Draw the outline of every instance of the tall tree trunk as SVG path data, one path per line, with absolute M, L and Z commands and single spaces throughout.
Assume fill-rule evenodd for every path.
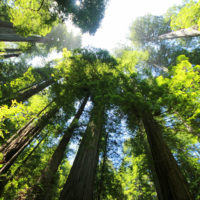
M 72 136 L 73 132 L 78 125 L 78 121 L 84 109 L 89 97 L 85 97 L 85 98 L 82 103 L 73 120 L 70 125 L 64 133 L 64 134 L 60 142 L 52 156 L 46 168 L 45 168 L 37 182 L 38 185 L 39 183 L 39 188 L 36 184 L 33 188 L 31 192 L 29 192 L 27 199 L 38 200 L 42 199 L 45 200 L 50 200 L 51 198 L 51 188 L 54 182 L 55 175 L 59 166 L 63 159 L 67 145 L 69 141 Z M 41 189 L 42 186 L 42 191 Z
M 38 81 L 40 82 L 36 82 L 27 86 L 27 87 L 22 88 L 15 92 L 10 94 L 9 96 L 5 97 L 4 96 L 1 98 L 0 99 L 0 105 L 4 103 L 1 102 L 5 102 L 5 103 L 10 99 L 14 99 L 15 96 L 18 96 L 18 94 L 24 92 L 29 89 L 30 89 L 34 86 L 36 86 L 44 82 L 45 81 Z M 10 97 L 14 96 L 13 97 L 13 98 Z
M 157 194 L 158 199 L 160 200 L 164 200 L 164 198 L 163 198 L 159 182 L 158 177 L 156 173 L 156 172 L 152 156 L 151 152 L 147 143 L 145 145 L 145 150 L 147 157 L 148 163 L 149 169 L 150 167 L 152 177 L 154 184 Z
M 30 119 L 26 124 L 26 125 L 21 128 L 13 135 L 0 147 L 0 152 L 1 152 L 8 147 L 11 143 L 12 142 L 18 137 L 20 137 L 24 130 L 26 130 L 26 128 L 36 119 L 34 118 Z M 43 112 L 54 102 L 52 101 L 44 107 L 36 116 L 38 118 L 41 114 Z
M 4 27 L 13 29 L 14 28 L 12 23 L 10 22 L 8 22 L 0 20 L 0 27 L 3 28 Z
M 42 142 L 47 136 L 47 133 L 38 143 L 33 149 L 20 164 L 14 172 L 10 175 L 10 174 L 5 177 L 6 176 L 1 177 L 0 184 L 0 195 L 2 195 L 3 190 L 6 185 L 8 182 L 13 180 L 13 179 L 19 171 L 20 171 L 27 161 L 39 146 Z
M 198 30 L 198 26 L 195 26 L 190 28 L 184 29 L 182 29 L 175 31 L 169 33 L 163 34 L 154 39 L 154 40 L 158 40 L 156 39 L 161 40 L 171 39 L 182 38 L 195 37 L 200 36 L 200 31 Z
M 168 68 L 162 65 L 159 65 L 155 63 L 149 62 L 147 62 L 148 64 L 153 66 L 154 67 L 158 69 L 160 69 L 164 72 L 168 72 L 169 71 Z
M 0 103 L 0 105 L 1 105 L 5 104 L 10 106 L 12 104 L 12 100 L 14 100 L 14 99 L 18 102 L 23 102 L 25 101 L 34 95 L 38 93 L 47 87 L 51 85 L 55 82 L 53 79 L 49 79 L 51 80 L 48 80 L 42 83 L 36 84 L 38 85 L 33 85 L 30 89 L 20 92 L 15 95 L 16 96 L 5 100 L 2 100 Z
M 103 126 L 104 118 L 104 106 L 96 104 L 96 101 L 93 108 L 91 112 L 90 120 L 80 145 L 79 149 L 67 180 L 64 186 L 60 196 L 60 200 L 93 200 L 93 188 L 95 177 L 96 169 L 98 161 L 98 150 L 99 142 Z
M 49 41 L 49 39 L 47 39 L 36 36 L 23 37 L 16 34 L 17 33 L 11 33 L 13 34 L 9 33 L 9 34 L 5 32 L 10 32 L 6 30 L 9 28 L 4 28 L 4 32 L 6 33 L 1 33 L 3 31 L 0 31 L 0 37 L 0 41 L 11 42 L 28 42 L 37 43 L 35 42 L 40 43 L 45 43 Z
M 100 178 L 99 182 L 98 186 L 99 185 L 98 189 L 97 200 L 101 200 L 101 196 L 103 189 L 103 185 L 105 177 L 105 171 L 107 156 L 107 149 L 109 136 L 108 138 L 108 132 L 106 132 L 105 143 L 104 145 L 103 156 L 102 166 L 100 172 Z
M 177 164 L 177 163 L 162 137 L 162 127 L 155 121 L 153 117 L 150 113 L 144 112 L 142 115 L 142 119 L 147 136 L 147 137 L 150 147 L 153 160 L 156 173 L 158 178 L 163 200 L 191 200 L 191 196 L 189 190 L 182 174 Z
M 12 52 L 18 52 L 23 50 L 19 49 L 15 49 L 9 48 L 5 48 L 4 51 L 2 50 L 0 50 L 0 52 L 9 52 L 9 53 Z
M 0 152 L 1 152 L 10 145 L 13 140 L 20 136 L 23 132 L 34 120 L 34 118 L 33 118 L 31 119 L 30 119 L 28 123 L 17 131 L 17 132 L 8 139 L 0 148 Z
M 4 162 L 4 166 L 0 169 L 0 174 L 3 174 L 7 172 L 17 158 L 21 153 L 34 138 L 34 137 L 38 135 L 45 126 L 49 123 L 51 118 L 55 115 L 58 109 L 56 108 L 54 108 L 42 116 L 36 125 L 32 123 L 28 123 L 30 124 L 24 128 L 19 135 L 6 146 L 4 147 L 6 148 L 1 149 L 1 153 L 3 154 L 5 163 Z
M 154 164 L 150 148 L 148 142 L 144 136 L 145 132 L 144 127 L 142 122 L 143 121 L 139 122 L 139 134 L 141 139 L 143 140 L 144 146 L 145 151 L 148 163 L 149 168 L 151 171 L 150 176 L 151 176 L 154 183 L 155 188 L 157 193 L 157 196 L 159 200 L 163 200 L 163 198 L 159 182 L 156 172 L 154 165 Z
M 23 37 L 23 36 L 18 35 L 15 31 L 12 23 L 3 21 L 0 20 L 0 41 L 15 42 L 33 42 L 44 43 L 49 41 L 49 39 L 48 38 L 44 38 L 36 36 Z
M 0 55 L 0 57 L 5 58 L 3 59 L 14 57 L 19 57 L 21 53 L 13 53 L 11 54 L 4 54 Z
M 24 91 L 29 89 L 33 87 L 34 86 L 36 86 L 44 82 L 44 80 L 38 82 L 36 82 L 26 87 L 20 89 L 12 95 L 16 95 L 21 92 L 25 92 Z M 5 98 L 4 97 L 4 99 L 5 99 Z M 1 99 L 0 98 L 0 100 L 1 100 Z

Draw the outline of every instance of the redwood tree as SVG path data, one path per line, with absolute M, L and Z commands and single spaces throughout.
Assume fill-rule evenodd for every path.
M 72 167 L 69 175 L 66 182 L 60 195 L 60 200 L 64 200 L 68 199 L 75 200 L 81 200 L 85 199 L 86 200 L 93 199 L 93 196 L 95 175 L 98 159 L 98 148 L 104 122 L 104 106 L 99 102 L 94 102 L 94 106 L 91 112 L 90 120 L 87 127 L 82 140 L 77 154 Z
M 43 171 L 37 182 L 37 184 L 33 186 L 32 190 L 27 195 L 27 199 L 32 199 L 39 200 L 41 199 L 46 200 L 50 200 L 51 198 L 51 192 L 50 192 L 54 182 L 55 182 L 55 175 L 61 162 L 63 159 L 66 148 L 73 133 L 75 129 L 76 127 L 77 129 L 79 119 L 83 111 L 88 100 L 88 95 L 83 101 L 81 104 L 79 109 L 74 117 L 74 118 L 69 127 L 65 130 L 61 140 L 60 142 L 49 161 L 46 167 Z

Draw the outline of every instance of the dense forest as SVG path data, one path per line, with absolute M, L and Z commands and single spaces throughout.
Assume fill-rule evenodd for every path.
M 200 61 L 200 1 L 186 0 L 180 5 L 171 7 L 163 16 L 145 15 L 134 20 L 130 28 L 129 39 L 132 44 L 117 48 L 112 54 L 106 50 L 93 47 L 82 48 L 82 33 L 94 34 L 100 26 L 109 0 L 0 0 L 0 200 L 200 200 Z M 66 19 L 70 21 L 81 30 L 80 34 L 75 33 L 67 28 Z

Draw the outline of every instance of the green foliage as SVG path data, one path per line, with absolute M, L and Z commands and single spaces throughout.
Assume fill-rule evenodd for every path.
M 164 137 L 167 142 L 169 147 L 175 156 L 186 179 L 189 184 L 189 186 L 192 196 L 193 199 L 198 199 L 199 193 L 197 187 L 198 189 L 197 183 L 199 183 L 199 175 L 200 171 L 199 166 L 199 153 L 195 150 L 197 149 L 199 144 L 199 140 L 195 133 L 195 129 L 188 124 L 186 120 L 177 113 L 175 114 L 171 114 L 165 113 L 164 115 L 168 120 L 168 125 L 165 129 Z M 197 132 L 198 134 L 198 129 Z
M 196 26 L 200 27 L 200 13 L 199 15 L 200 7 L 200 1 L 194 1 L 192 0 L 184 6 L 179 12 L 177 16 L 177 14 L 172 15 L 171 19 L 171 23 L 170 25 L 173 30 L 181 29 L 185 28 L 189 28 L 198 25 Z
M 48 10 L 50 7 L 50 1 L 45 1 L 45 2 L 40 9 L 41 3 L 41 1 L 35 0 L 18 0 L 14 1 L 14 6 L 10 6 L 9 9 L 9 16 L 10 20 L 13 24 L 17 31 L 19 33 L 24 36 L 34 35 L 35 34 L 43 36 L 50 32 L 52 25 L 54 25 L 56 20 L 54 15 L 53 17 L 50 12 Z M 52 18 L 54 18 L 53 22 Z
M 81 35 L 76 36 L 69 32 L 63 24 L 53 27 L 58 21 L 58 16 L 63 19 L 70 16 L 73 22 L 81 28 L 83 32 L 94 33 L 99 26 L 107 1 L 103 0 L 86 1 L 79 1 L 80 5 L 70 0 L 66 1 L 16 0 L 9 3 L 5 12 L 7 16 L 0 19 L 12 22 L 17 32 L 23 36 L 36 35 L 44 35 L 49 34 L 45 37 L 52 40 L 46 44 L 36 44 L 19 43 L 15 45 L 26 54 L 28 49 L 34 53 L 24 57 L 27 62 L 31 61 L 30 56 L 38 55 L 42 52 L 47 55 L 51 50 L 63 51 L 62 58 L 50 62 L 48 66 L 37 68 L 30 66 L 25 62 L 0 62 L 0 101 L 11 98 L 27 90 L 35 84 L 54 79 L 55 83 L 50 87 L 40 93 L 33 96 L 23 103 L 14 101 L 11 106 L 5 105 L 0 106 L 0 137 L 2 145 L 32 118 L 35 118 L 35 123 L 39 118 L 38 113 L 52 100 L 60 109 L 50 124 L 41 131 L 38 135 L 24 150 L 6 175 L 11 178 L 6 185 L 2 199 L 8 199 L 25 198 L 37 181 L 58 144 L 59 138 L 66 126 L 67 120 L 73 116 L 75 112 L 74 102 L 79 101 L 88 95 L 92 101 L 105 105 L 109 117 L 114 114 L 117 121 L 127 120 L 125 124 L 113 125 L 108 134 L 116 138 L 113 143 L 109 143 L 108 148 L 114 149 L 119 141 L 125 146 L 119 157 L 106 154 L 105 159 L 101 159 L 97 172 L 97 182 L 95 190 L 97 194 L 100 190 L 98 183 L 101 182 L 102 186 L 100 195 L 101 199 L 157 199 L 153 178 L 153 170 L 151 157 L 147 140 L 141 122 L 141 116 L 145 113 L 151 113 L 156 120 L 163 128 L 163 136 L 188 182 L 193 199 L 198 200 L 200 195 L 198 186 L 200 181 L 199 149 L 200 89 L 200 72 L 199 49 L 183 47 L 180 43 L 153 41 L 151 40 L 162 34 L 171 31 L 169 24 L 169 16 L 167 20 L 162 16 L 147 15 L 139 18 L 132 24 L 130 38 L 135 46 L 120 50 L 117 58 L 112 57 L 107 51 L 93 48 L 71 50 L 81 46 Z M 177 6 L 167 14 L 172 17 L 171 26 L 174 30 L 199 25 L 199 2 L 191 1 L 182 8 Z M 53 199 L 58 199 L 71 167 L 68 159 L 65 157 L 55 177 L 57 181 L 52 187 L 51 191 Z M 77 130 L 73 140 L 78 143 L 88 117 L 86 112 L 83 118 L 84 123 Z M 24 160 L 44 136 L 47 136 L 26 162 Z M 0 50 L 4 51 L 8 47 L 6 43 L 1 43 Z M 0 5 L 0 12 L 6 4 L 4 0 Z M 160 73 L 163 65 L 168 71 Z M 156 64 L 160 71 L 154 71 Z M 103 145 L 98 149 L 102 154 Z M 0 152 L 0 160 L 3 161 L 3 156 Z M 115 163 L 116 159 L 119 163 L 116 167 Z M 108 142 L 103 137 L 104 143 Z M 122 161 L 118 160 L 121 155 Z M 110 124 L 109 119 L 105 119 Z M 179 13 L 177 16 L 173 13 Z
M 152 42 L 153 39 L 158 37 L 160 35 L 167 32 L 170 32 L 169 22 L 165 22 L 164 18 L 162 16 L 158 16 L 146 15 L 142 17 L 138 17 L 132 24 L 130 30 L 130 39 L 133 43 L 135 46 L 139 46 L 143 48 L 150 42 Z
M 8 199 L 23 198 L 27 195 L 25 194 L 30 191 L 32 185 L 35 184 L 42 171 L 47 164 L 52 154 L 56 147 L 57 141 L 53 140 L 55 139 L 55 135 L 58 135 L 57 130 L 56 130 L 54 125 L 49 125 L 42 131 L 40 136 L 33 141 L 28 148 L 26 148 L 22 155 L 21 154 L 15 165 L 11 169 L 10 175 L 14 174 L 14 179 L 11 180 L 5 187 L 2 199 L 4 200 Z M 30 155 L 29 154 L 41 139 L 43 137 L 45 138 L 42 142 L 36 150 Z M 26 156 L 30 156 L 29 157 L 25 163 L 24 161 L 26 158 Z M 49 137 L 44 136 L 46 135 Z
M 100 23 L 104 15 L 104 11 L 107 3 L 109 1 L 105 0 L 92 0 L 94 1 L 87 0 L 83 1 L 79 1 L 79 4 L 76 4 L 76 2 L 72 0 L 66 0 L 68 1 L 62 0 L 54 0 L 57 2 L 59 11 L 60 12 L 64 14 L 63 18 L 67 17 L 70 13 L 71 14 L 73 23 L 79 27 L 80 27 L 83 32 L 89 32 L 90 34 L 94 34 L 100 25 Z
M 115 77 L 117 74 L 114 66 L 118 63 L 105 51 L 99 50 L 98 49 L 93 52 L 85 49 L 80 50 L 76 50 L 72 53 L 66 50 L 63 51 L 63 57 L 56 67 L 57 71 L 51 75 L 56 78 L 62 76 L 65 78 L 62 82 L 62 85 L 55 85 L 54 90 L 61 98 L 57 99 L 60 101 L 65 99 L 64 94 L 67 98 L 69 92 L 72 94 L 76 94 L 76 98 L 82 98 L 89 94 L 90 95 L 96 98 L 100 98 L 104 97 L 101 101 L 106 101 L 116 88 L 113 84 L 116 80 Z M 61 103 L 64 105 L 64 102 Z
M 16 91 L 20 88 L 18 87 L 23 88 L 24 88 L 28 85 L 32 85 L 30 84 L 36 82 L 36 80 L 33 74 L 33 68 L 31 67 L 29 67 L 27 71 L 23 74 L 23 77 L 18 78 L 10 82 L 10 84 L 11 88 L 15 89 Z
M 122 186 L 124 190 L 124 196 L 125 194 L 127 200 L 136 199 L 156 199 L 156 194 L 154 186 L 151 175 L 148 169 L 149 169 L 148 163 L 147 156 L 144 152 L 144 147 L 142 143 L 139 139 L 139 137 L 135 137 L 133 141 L 131 143 L 131 140 L 127 140 L 125 144 L 124 149 L 125 156 L 120 167 L 120 173 L 122 184 Z M 142 145 L 142 147 L 140 146 L 138 145 Z
M 181 113 L 183 117 L 184 116 L 188 116 L 187 117 L 188 122 L 194 122 L 196 118 L 198 118 L 200 113 L 199 100 L 200 90 L 199 85 L 200 79 L 199 70 L 200 66 L 199 65 L 193 66 L 192 65 L 185 56 L 182 56 L 178 58 L 178 64 L 172 68 L 171 75 L 169 78 L 164 78 L 160 75 L 157 79 L 157 82 L 159 86 L 163 86 L 163 88 L 167 89 L 169 94 L 171 95 L 164 96 L 164 98 L 159 100 L 166 102 L 173 109 Z M 183 109 L 184 106 L 184 111 Z
M 4 43 L 6 42 L 0 42 L 0 51 L 5 51 L 6 44 Z
M 143 52 L 137 51 L 125 51 L 127 50 L 123 51 L 121 56 L 119 60 L 120 64 L 121 71 L 122 69 L 124 73 L 132 74 L 132 73 L 136 72 L 135 66 L 140 62 L 144 61 L 148 59 L 148 55 L 149 56 L 147 51 Z
M 9 76 L 8 77 L 3 84 L 1 90 L 3 91 L 3 95 L 2 99 L 5 98 L 7 98 L 6 99 L 15 97 L 17 93 L 23 92 L 26 90 L 27 90 L 33 85 L 37 83 L 39 83 L 45 80 L 51 79 L 51 74 L 53 70 L 49 67 L 47 66 L 43 68 L 35 68 L 29 67 L 24 69 L 23 67 L 16 72 L 14 71 L 13 77 L 11 76 L 11 80 L 9 82 Z M 9 73 L 9 75 L 11 75 L 9 71 L 14 67 L 12 64 L 9 64 L 1 66 L 3 67 L 7 67 L 7 69 L 3 69 L 2 72 L 2 82 L 4 79 L 3 75 L 7 77 L 7 74 L 4 73 Z M 21 67 L 20 65 L 16 67 Z M 14 79 L 14 76 L 15 77 L 17 78 Z M 25 71 L 24 72 L 24 73 L 21 72 Z M 17 74 L 18 72 L 19 74 L 19 75 Z
M 67 29 L 66 25 L 64 24 L 59 24 L 56 26 L 54 26 L 50 33 L 46 35 L 46 38 L 51 41 L 47 42 L 49 43 L 44 43 L 43 45 L 48 52 L 50 51 L 48 50 L 54 49 L 58 52 L 62 51 L 63 48 L 68 48 L 66 49 L 71 50 L 82 47 L 81 46 L 81 35 L 79 34 L 75 35 L 72 31 L 70 33 Z
M 121 179 L 120 181 L 120 176 L 116 169 L 114 167 L 111 160 L 106 160 L 104 164 L 104 171 L 102 175 L 101 168 L 103 163 L 101 161 L 101 163 L 98 170 L 99 170 L 97 173 L 97 181 L 102 181 L 101 184 L 101 192 L 100 197 L 101 199 L 112 200 L 119 200 L 124 198 L 125 197 L 123 193 Z M 103 178 L 103 180 L 100 179 Z M 98 191 L 98 186 L 97 189 Z
M 62 189 L 66 181 L 66 177 L 67 178 L 71 168 L 71 165 L 67 159 L 66 158 L 60 166 L 57 172 L 57 176 L 56 179 L 57 179 L 56 183 L 53 188 L 54 190 L 52 197 L 53 195 L 53 198 L 51 198 L 56 200 L 59 199 L 59 196 Z
M 17 48 L 18 48 L 23 52 L 25 52 L 29 50 L 30 49 L 32 49 L 30 48 L 34 45 L 33 44 L 25 42 L 17 42 L 16 45 L 17 43 Z
M 0 135 L 4 140 L 4 136 L 7 134 L 10 134 L 10 131 L 13 132 L 13 130 L 17 130 L 24 126 L 31 118 L 35 118 L 40 111 L 46 106 L 48 102 L 47 97 L 45 98 L 44 96 L 36 95 L 31 98 L 29 102 L 29 105 L 26 105 L 21 102 L 16 102 L 16 100 L 14 100 L 12 101 L 12 105 L 9 107 L 6 105 L 1 106 L 0 109 Z M 15 126 L 13 128 L 12 124 L 13 125 Z M 10 124 L 9 126 L 7 125 Z M 10 128 L 8 127 L 11 126 Z
M 4 11 L 6 17 L 2 17 L 1 16 L 2 20 L 9 21 L 13 23 L 14 27 L 19 34 L 26 37 L 32 35 L 39 35 L 44 36 L 51 31 L 52 26 L 56 25 L 60 19 L 60 21 L 66 19 L 70 16 L 72 19 L 73 23 L 80 27 L 83 32 L 88 32 L 94 34 L 98 28 L 102 19 L 104 15 L 104 11 L 106 6 L 107 0 L 83 1 L 80 2 L 80 5 L 76 5 L 76 2 L 69 0 L 70 1 L 56 0 L 55 1 L 47 0 L 43 1 L 39 0 L 14 0 L 16 1 L 8 0 L 10 1 L 1 2 L 0 6 L 0 10 L 4 10 Z

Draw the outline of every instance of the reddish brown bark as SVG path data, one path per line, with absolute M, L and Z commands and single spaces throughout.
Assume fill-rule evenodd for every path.
M 91 117 L 84 135 L 74 162 L 67 180 L 64 186 L 60 196 L 60 200 L 93 200 L 93 188 L 96 170 L 98 159 L 98 148 L 99 140 L 101 135 L 104 118 L 104 107 L 100 105 L 95 104 L 91 113 Z
M 47 166 L 42 173 L 42 174 L 38 181 L 39 187 L 36 184 L 33 188 L 32 191 L 28 194 L 27 199 L 38 200 L 42 199 L 45 200 L 50 200 L 51 198 L 51 188 L 54 182 L 54 178 L 59 166 L 63 159 L 67 145 L 69 141 L 72 136 L 73 132 L 78 125 L 78 121 L 83 111 L 88 100 L 87 96 L 83 101 L 73 120 L 70 125 L 64 133 L 64 134 L 60 142 L 52 156 Z M 41 189 L 42 186 L 42 191 Z
M 24 127 L 26 128 L 22 128 L 19 134 L 15 136 L 16 137 L 12 140 L 2 148 L 1 149 L 1 153 L 3 153 L 5 162 L 4 166 L 0 169 L 0 174 L 3 174 L 7 172 L 17 158 L 21 153 L 33 139 L 34 137 L 38 135 L 43 128 L 49 123 L 51 118 L 55 115 L 58 109 L 56 108 L 54 108 L 42 116 L 36 125 L 34 123 L 30 123 L 30 122 Z
M 25 164 L 27 161 L 28 160 L 29 160 L 31 156 L 36 150 L 45 138 L 46 138 L 47 134 L 40 140 L 40 141 L 33 149 L 26 157 L 22 162 L 18 168 L 17 166 L 17 168 L 14 172 L 14 173 L 10 175 L 10 174 L 7 176 L 6 177 L 4 176 L 0 178 L 0 196 L 2 193 L 4 188 L 8 182 L 13 180 L 13 179 L 19 172 Z M 19 175 L 18 178 L 20 177 Z
M 166 144 L 162 136 L 162 128 L 153 117 L 152 115 L 146 112 L 142 114 L 142 119 L 147 136 L 148 141 L 150 146 L 152 156 L 156 174 L 157 176 L 160 187 L 158 190 L 160 189 L 161 191 L 161 195 L 160 199 L 165 200 L 191 200 L 191 196 L 188 187 L 176 161 L 173 156 Z
M 44 82 L 40 83 L 36 85 L 34 85 L 30 88 L 28 90 L 22 91 L 16 94 L 15 97 L 14 97 L 4 100 L 1 101 L 0 104 L 1 105 L 5 104 L 10 106 L 12 102 L 13 99 L 14 101 L 14 99 L 18 102 L 23 102 L 27 100 L 34 95 L 38 93 L 47 87 L 51 85 L 55 82 L 52 78 L 51 80 L 48 80 Z

